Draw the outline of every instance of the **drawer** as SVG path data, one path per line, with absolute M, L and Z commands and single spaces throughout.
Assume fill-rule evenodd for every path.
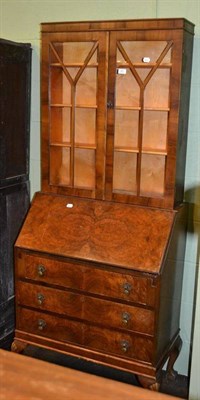
M 89 349 L 99 351 L 103 353 L 116 355 L 120 357 L 138 360 L 146 362 L 152 362 L 153 352 L 153 339 L 140 337 L 139 335 L 129 334 L 120 332 L 82 323 L 83 322 L 73 321 L 56 316 L 52 316 L 45 313 L 46 312 L 28 310 L 22 307 L 18 307 L 17 329 L 26 332 L 64 342 L 80 345 Z
M 18 282 L 16 296 L 17 303 L 24 306 L 31 307 L 51 312 L 58 314 L 65 315 L 76 318 L 83 319 L 84 305 L 84 296 L 82 295 L 64 290 L 62 290 L 46 287 L 40 285 L 32 284 L 24 282 Z
M 154 336 L 154 311 L 140 307 L 131 306 L 126 304 L 117 303 L 99 298 L 91 297 L 93 296 L 82 295 L 65 290 L 61 290 L 23 282 L 18 282 L 17 299 L 18 304 L 29 307 L 31 307 L 83 320 L 109 327 L 120 329 L 123 329 Z
M 148 362 L 152 362 L 153 348 L 154 343 L 152 339 L 146 338 L 131 334 L 123 333 L 106 329 L 101 329 L 98 327 L 92 326 L 88 326 L 86 332 L 84 344 L 86 347 L 94 349 L 101 351 L 105 353 L 112 353 L 119 356 L 138 360 Z
M 57 340 L 69 342 L 75 344 L 82 344 L 83 340 L 83 324 L 79 322 L 74 321 L 49 315 L 44 313 L 45 312 L 28 310 L 22 307 L 18 307 L 16 326 L 17 329 L 26 332 L 38 335 L 43 336 Z
M 153 307 L 155 306 L 156 292 L 156 287 L 152 278 L 148 276 L 127 274 L 110 270 L 108 270 L 109 266 L 104 269 L 98 268 L 92 264 L 89 266 L 74 262 L 64 262 L 46 257 L 40 257 L 35 255 L 31 255 L 21 251 L 17 255 L 17 263 L 18 275 L 20 278 L 24 278 L 46 283 L 51 284 L 95 294 L 133 302 L 143 305 L 147 305 Z
M 152 284 L 152 278 L 143 277 L 141 273 L 141 275 L 133 275 L 122 273 L 118 273 L 110 271 L 98 269 L 94 271 L 88 269 L 85 271 L 84 282 L 84 289 L 88 292 L 95 293 L 101 295 L 132 302 L 143 305 L 147 305 L 153 307 L 155 306 L 156 292 L 156 288 L 154 284 Z
M 87 297 L 85 301 L 84 318 L 86 320 L 91 321 L 96 324 L 100 324 L 109 327 L 131 331 L 148 335 L 154 335 L 155 320 L 155 316 L 154 311 L 140 307 L 131 306 L 126 304 L 117 303 L 105 300 Z
M 19 277 L 47 283 L 74 289 L 80 290 L 82 289 L 83 275 L 83 267 L 80 265 L 75 263 L 63 262 L 49 258 L 45 257 L 41 257 L 27 254 L 28 253 L 19 252 L 17 259 L 17 268 Z

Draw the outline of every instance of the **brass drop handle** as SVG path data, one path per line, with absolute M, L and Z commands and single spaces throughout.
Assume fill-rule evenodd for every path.
M 46 269 L 44 265 L 40 264 L 37 266 L 38 275 L 42 277 L 42 275 L 43 277 L 46 271 Z
M 129 342 L 127 340 L 123 340 L 120 342 L 121 348 L 121 349 L 124 353 L 127 352 L 130 346 Z
M 45 299 L 44 295 L 40 293 L 38 294 L 37 295 L 37 300 L 39 305 L 42 305 Z
M 130 283 L 126 282 L 122 285 L 124 294 L 129 295 L 132 289 L 132 285 Z
M 45 320 L 41 319 L 39 319 L 38 322 L 38 328 L 39 330 L 43 330 L 46 326 L 46 324 Z
M 127 325 L 131 317 L 131 315 L 127 312 L 123 312 L 122 315 L 122 320 L 123 324 Z

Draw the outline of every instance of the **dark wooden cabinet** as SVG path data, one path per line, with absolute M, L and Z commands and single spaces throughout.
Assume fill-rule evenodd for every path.
M 29 135 L 30 113 L 30 82 L 31 60 L 31 48 L 29 44 L 20 44 L 1 39 L 0 42 L 0 85 L 1 89 L 0 98 L 1 98 L 0 105 L 0 256 L 1 260 L 0 273 L 0 312 L 1 316 L 0 325 L 0 347 L 6 347 L 10 342 L 14 332 L 14 291 L 13 268 L 13 255 L 14 243 L 18 234 L 29 205 Z
M 183 19 L 145 20 L 42 24 L 42 192 L 35 195 L 32 205 L 16 244 L 16 314 L 17 324 L 13 349 L 19 352 L 28 342 L 133 372 L 144 386 L 157 388 L 163 364 L 169 359 L 167 370 L 169 374 L 173 374 L 173 365 L 180 350 L 179 319 L 186 232 L 187 206 L 182 204 L 187 133 L 188 111 L 194 25 Z

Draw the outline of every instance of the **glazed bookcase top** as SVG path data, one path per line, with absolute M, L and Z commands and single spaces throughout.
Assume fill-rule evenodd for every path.
M 189 101 L 190 82 L 194 25 L 182 18 L 172 19 L 51 23 L 42 24 L 42 192 L 52 193 L 153 207 L 172 209 L 183 202 Z

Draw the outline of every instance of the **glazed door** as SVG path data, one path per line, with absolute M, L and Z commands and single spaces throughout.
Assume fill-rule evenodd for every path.
M 106 101 L 107 69 L 107 33 L 67 33 L 46 34 L 43 38 L 43 84 L 42 88 L 43 108 L 43 127 L 42 160 L 43 190 L 57 193 L 99 198 L 103 197 L 105 181 L 105 149 Z
M 108 139 L 107 154 L 106 199 L 155 206 L 173 206 L 173 190 L 174 184 L 175 156 L 177 128 L 174 124 L 177 117 L 178 91 L 171 89 L 171 83 L 176 81 L 176 90 L 179 86 L 179 74 L 174 62 L 181 59 L 181 46 L 178 40 L 173 41 L 173 34 L 169 31 L 160 32 L 156 31 L 144 32 L 139 31 L 134 33 L 124 32 L 111 32 L 110 42 L 109 90 L 108 95 Z

